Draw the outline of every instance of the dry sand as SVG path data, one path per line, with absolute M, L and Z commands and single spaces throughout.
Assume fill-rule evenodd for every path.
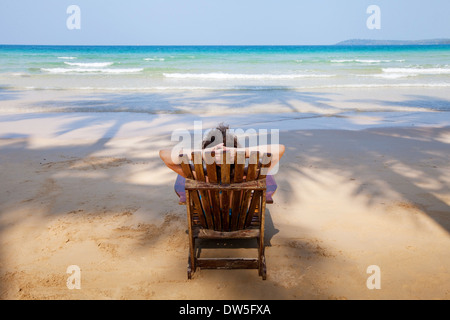
M 292 130 L 281 133 L 280 141 L 287 149 L 276 178 L 279 187 L 274 197 L 275 203 L 268 206 L 266 230 L 267 281 L 262 281 L 255 270 L 199 270 L 189 282 L 186 273 L 188 251 L 186 208 L 178 204 L 173 188 L 175 174 L 165 167 L 157 155 L 159 149 L 170 144 L 170 135 L 160 133 L 144 136 L 88 137 L 81 135 L 63 139 L 25 135 L 0 140 L 0 298 L 6 299 L 450 299 L 450 127 L 406 127 L 353 130 Z M 381 273 L 381 289 L 369 290 L 366 285 L 369 265 L 379 265 Z M 78 265 L 81 269 L 81 289 L 67 289 L 68 265 Z M 205 250 L 203 254 L 228 252 L 230 245 L 223 245 Z M 250 248 L 238 249 L 238 254 L 257 254 L 249 243 Z

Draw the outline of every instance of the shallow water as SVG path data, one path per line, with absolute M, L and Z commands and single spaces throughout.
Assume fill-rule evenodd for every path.
M 0 46 L 0 101 L 8 100 L 19 92 L 28 97 L 30 92 L 51 91 L 64 91 L 64 96 L 91 96 L 87 101 L 59 104 L 45 101 L 37 106 L 30 105 L 8 104 L 8 112 L 17 108 L 28 108 L 34 111 L 81 111 L 86 112 L 99 111 L 106 112 L 126 111 L 152 113 L 215 113 L 232 112 L 245 113 L 266 112 L 264 105 L 278 106 L 276 112 L 304 112 L 329 113 L 329 100 L 337 98 L 322 93 L 356 90 L 362 91 L 372 89 L 373 96 L 376 90 L 401 91 L 414 95 L 418 91 L 429 88 L 444 91 L 450 87 L 450 46 L 441 46 L 225 46 Z M 448 99 L 442 96 L 438 99 L 431 98 L 425 103 L 408 107 L 442 111 L 450 110 Z M 306 109 L 297 102 L 309 104 Z M 380 107 L 376 110 L 385 110 L 381 103 Z M 354 111 L 359 108 L 348 107 Z

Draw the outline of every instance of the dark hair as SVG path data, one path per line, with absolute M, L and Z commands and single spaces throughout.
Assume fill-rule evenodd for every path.
M 207 136 L 202 142 L 202 150 L 208 147 L 212 147 L 219 144 L 223 142 L 225 146 L 233 145 L 236 149 L 238 146 L 238 141 L 237 137 L 229 132 L 229 125 L 223 124 L 225 123 L 220 123 L 218 126 L 210 131 Z M 221 141 L 220 138 L 218 138 L 221 137 Z

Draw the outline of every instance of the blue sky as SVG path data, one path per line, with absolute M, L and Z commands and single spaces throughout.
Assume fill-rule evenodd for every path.
M 103 45 L 326 45 L 353 38 L 411 40 L 438 38 L 450 38 L 450 0 L 444 0 L 250 0 L 81 0 L 0 0 L 0 44 Z M 69 30 L 66 26 L 66 21 L 69 16 L 66 12 L 67 6 L 74 4 L 81 8 L 81 30 Z M 381 10 L 381 30 L 369 30 L 365 24 L 369 16 L 366 11 L 369 5 L 378 5 Z

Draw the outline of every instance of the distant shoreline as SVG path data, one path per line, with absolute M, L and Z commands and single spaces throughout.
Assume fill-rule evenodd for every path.
M 79 44 L 72 45 L 68 44 L 4 44 L 0 43 L 0 47 L 26 47 L 59 48 L 81 48 L 85 47 L 100 48 L 112 48 L 116 47 L 119 48 L 123 47 L 138 48 L 202 48 L 200 47 L 209 48 L 237 48 L 241 47 L 254 48 L 265 48 L 270 47 L 274 48 L 293 47 L 323 47 L 352 46 L 356 47 L 361 46 L 361 47 L 368 46 L 429 46 L 450 45 L 450 39 L 432 40 L 405 41 L 399 40 L 375 40 L 353 39 L 339 42 L 335 44 L 310 44 L 268 45 L 198 45 L 160 45 L 156 44 L 136 45 L 119 44 L 105 45 Z
M 399 46 L 406 45 L 450 45 L 450 39 L 439 39 L 417 40 L 406 41 L 404 40 L 381 40 L 359 39 L 352 39 L 348 40 L 342 41 L 336 44 L 336 46 L 372 46 L 401 45 Z

